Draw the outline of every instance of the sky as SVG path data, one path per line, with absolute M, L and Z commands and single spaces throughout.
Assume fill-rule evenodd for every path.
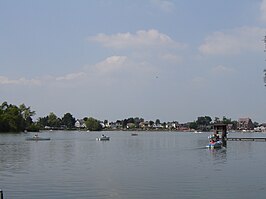
M 263 81 L 266 55 L 263 40 L 266 33 L 266 0 L 156 0 L 45 0 L 0 0 L 0 103 L 6 101 L 10 104 L 19 105 L 23 103 L 36 112 L 36 118 L 46 116 L 53 111 L 59 118 L 69 111 L 75 118 L 92 117 L 101 120 L 114 121 L 131 117 L 139 117 L 149 120 L 188 122 L 197 120 L 198 116 L 225 117 L 235 120 L 246 116 L 259 123 L 266 122 L 266 88 Z

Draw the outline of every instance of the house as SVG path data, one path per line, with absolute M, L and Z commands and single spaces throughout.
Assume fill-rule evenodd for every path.
M 118 121 L 116 122 L 110 122 L 108 126 L 108 128 L 115 129 L 121 129 L 122 127 L 122 122 Z
M 126 128 L 129 129 L 135 128 L 137 126 L 133 123 L 127 123 L 127 124 Z
M 76 119 L 75 126 L 77 128 L 86 128 L 86 125 L 84 120 L 78 119 L 77 121 Z
M 145 122 L 140 122 L 139 127 L 144 129 L 149 128 L 150 128 L 150 125 L 148 121 L 143 121 Z
M 180 126 L 178 122 L 174 121 L 175 122 L 169 122 L 166 124 L 166 128 L 171 129 L 178 129 Z
M 254 126 L 252 120 L 249 118 L 239 118 L 237 125 L 237 129 L 240 130 L 253 130 L 254 128 Z

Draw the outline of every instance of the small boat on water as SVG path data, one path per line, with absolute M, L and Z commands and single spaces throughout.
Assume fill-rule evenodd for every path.
M 131 136 L 138 136 L 138 133 L 131 133 Z
M 214 135 L 210 135 L 208 138 L 209 140 L 209 144 L 205 147 L 210 148 L 221 148 L 222 146 L 222 141 L 221 141 L 219 136 L 216 132 Z
M 222 142 L 221 141 L 217 141 L 215 142 L 211 142 L 205 147 L 210 148 L 221 148 L 222 146 Z
M 36 134 L 37 135 L 35 135 L 32 137 L 27 137 L 26 140 L 29 141 L 47 141 L 51 139 L 47 137 L 48 138 L 40 137 Z
M 98 141 L 109 141 L 110 139 L 110 137 L 103 135 L 100 137 L 95 139 Z

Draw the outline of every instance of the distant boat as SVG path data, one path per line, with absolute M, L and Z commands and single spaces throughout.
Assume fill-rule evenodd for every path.
M 39 137 L 37 134 L 32 137 L 27 137 L 26 140 L 29 141 L 47 141 L 51 139 L 49 138 Z
M 194 131 L 194 133 L 199 134 L 203 133 L 200 131 Z
M 138 136 L 138 133 L 131 133 L 131 136 Z
M 100 137 L 95 139 L 98 141 L 109 141 L 110 139 L 110 137 L 103 135 Z

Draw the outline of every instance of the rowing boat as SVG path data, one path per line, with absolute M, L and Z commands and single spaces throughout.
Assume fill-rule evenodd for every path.
M 35 137 L 27 137 L 26 140 L 29 141 L 49 141 L 50 139 L 51 138 L 37 137 L 33 136 Z

